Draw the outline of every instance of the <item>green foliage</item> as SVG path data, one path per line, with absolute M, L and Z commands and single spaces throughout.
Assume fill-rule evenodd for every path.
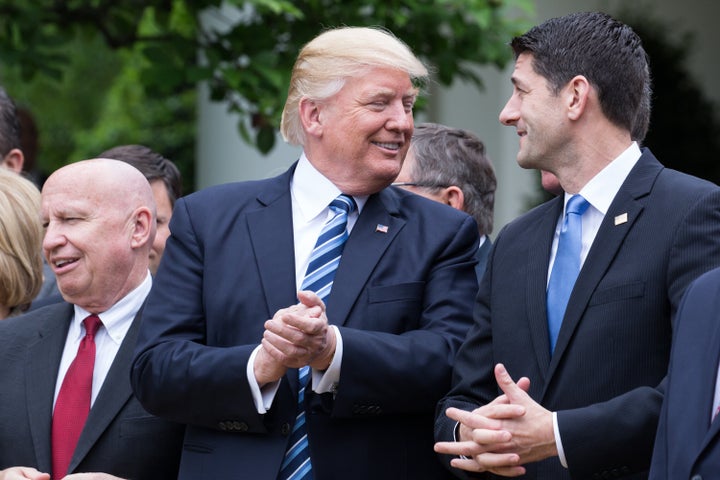
M 112 52 L 98 36 L 83 34 L 70 38 L 64 46 L 68 61 L 57 65 L 52 70 L 57 69 L 58 75 L 36 74 L 30 82 L 27 78 L 27 69 L 22 65 L 0 63 L 4 67 L 0 71 L 0 81 L 19 106 L 29 110 L 33 116 L 39 131 L 39 148 L 37 162 L 44 172 L 49 172 L 62 165 L 83 158 L 74 157 L 76 134 L 97 124 L 101 106 L 105 103 L 105 92 L 123 67 L 121 59 Z
M 437 81 L 448 86 L 456 79 L 470 81 L 481 87 L 482 82 L 473 66 L 488 64 L 503 66 L 511 57 L 506 44 L 512 36 L 527 29 L 532 0 L 299 0 L 227 0 L 220 9 L 221 0 L 64 0 L 0 0 L 0 64 L 16 66 L 22 79 L 28 80 L 36 76 L 60 78 L 70 61 L 67 48 L 82 32 L 100 35 L 111 49 L 137 49 L 146 61 L 141 65 L 137 79 L 143 84 L 148 98 L 170 98 L 195 88 L 198 81 L 208 81 L 211 99 L 227 101 L 230 110 L 241 114 L 238 128 L 244 138 L 265 153 L 272 149 L 284 102 L 292 64 L 300 48 L 324 28 L 345 25 L 378 25 L 388 28 L 404 41 L 435 70 Z

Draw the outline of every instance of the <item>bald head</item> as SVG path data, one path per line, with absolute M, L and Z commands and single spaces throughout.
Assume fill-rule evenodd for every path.
M 148 255 L 156 232 L 155 207 L 152 190 L 146 179 L 137 169 L 126 163 L 108 159 L 92 159 L 71 164 L 55 171 L 46 181 L 42 191 L 42 215 L 46 228 L 43 248 L 45 255 L 57 278 L 58 286 L 65 300 L 78 305 L 94 313 L 105 311 L 141 283 L 148 273 Z

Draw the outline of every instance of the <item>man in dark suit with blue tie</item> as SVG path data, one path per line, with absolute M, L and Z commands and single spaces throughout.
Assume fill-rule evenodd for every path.
M 469 131 L 433 123 L 422 123 L 415 126 L 410 148 L 403 164 L 401 171 L 393 185 L 401 187 L 425 197 L 451 206 L 467 213 L 475 219 L 480 237 L 480 245 L 476 253 L 476 273 L 479 283 L 485 270 L 492 243 L 488 235 L 493 231 L 494 195 L 496 188 L 496 179 L 493 166 L 485 151 L 485 145 L 478 137 Z
M 296 60 L 282 122 L 282 133 L 290 143 L 303 145 L 303 156 L 286 173 L 271 179 L 212 187 L 179 199 L 173 212 L 170 237 L 145 310 L 132 373 L 133 388 L 145 407 L 155 414 L 187 425 L 179 478 L 290 479 L 436 479 L 450 476 L 432 452 L 434 406 L 450 385 L 451 364 L 469 326 L 477 284 L 474 269 L 478 237 L 476 224 L 467 214 L 399 189 L 387 188 L 399 172 L 413 132 L 413 106 L 418 92 L 415 81 L 425 78 L 427 70 L 403 42 L 382 29 L 349 27 L 325 31 L 305 46 Z M 331 258 L 325 263 L 314 261 L 325 253 Z
M 715 269 L 701 276 L 688 287 L 677 314 L 668 376 L 650 472 L 650 480 L 670 480 L 681 479 L 708 480 L 720 477 L 720 422 L 717 415 L 720 410 L 720 379 L 718 368 L 720 364 L 720 322 L 717 317 L 720 310 L 720 269 Z
M 439 405 L 436 422 L 436 449 L 454 473 L 481 472 L 481 477 L 514 476 L 531 479 L 647 478 L 671 346 L 673 318 L 686 288 L 694 278 L 720 264 L 720 187 L 663 167 L 648 149 L 640 149 L 633 138 L 643 138 L 649 116 L 651 87 L 647 57 L 638 37 L 629 27 L 602 13 L 576 13 L 544 22 L 511 42 L 517 61 L 512 75 L 513 93 L 499 116 L 502 123 L 516 128 L 521 143 L 517 160 L 521 167 L 549 171 L 557 177 L 564 193 L 513 221 L 498 234 L 477 298 L 474 324 L 456 359 L 452 389 Z
M 149 254 L 155 233 L 155 208 L 152 191 L 147 181 L 137 169 L 123 162 L 103 158 L 74 163 L 57 170 L 46 180 L 42 193 L 42 219 L 45 226 L 44 253 L 55 274 L 64 301 L 0 322 L 0 425 L 0 480 L 28 479 L 39 480 L 74 478 L 80 473 L 85 480 L 122 478 L 140 480 L 177 478 L 184 429 L 182 425 L 152 416 L 140 404 L 133 394 L 129 380 L 129 371 L 140 321 L 139 315 L 152 283 L 149 268 Z

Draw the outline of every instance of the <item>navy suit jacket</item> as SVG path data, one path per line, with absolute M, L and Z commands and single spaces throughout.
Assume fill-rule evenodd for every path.
M 720 478 L 720 421 L 711 422 L 714 393 L 720 356 L 720 269 L 716 269 L 699 278 L 688 288 L 677 314 L 673 344 L 663 407 L 660 418 L 650 474 L 651 480 L 710 479 Z
M 34 467 L 43 472 L 51 473 L 51 429 L 54 394 L 59 365 L 73 313 L 73 305 L 63 302 L 42 308 L 27 314 L 0 321 L 0 442 L 0 469 L 16 466 Z M 143 409 L 132 393 L 129 378 L 129 369 L 140 318 L 136 318 L 120 348 L 89 414 L 69 467 L 69 473 L 90 472 L 103 472 L 132 480 L 173 479 L 177 477 L 183 434 L 183 426 L 152 416 Z
M 525 375 L 531 380 L 529 395 L 547 409 L 558 412 L 558 426 L 569 469 L 564 468 L 557 457 L 527 465 L 526 479 L 613 478 L 637 473 L 636 478 L 646 478 L 662 400 L 662 390 L 658 388 L 666 374 L 671 345 L 672 320 L 687 285 L 700 274 L 720 264 L 720 189 L 716 185 L 664 168 L 646 148 L 614 198 L 589 251 L 570 298 L 554 354 L 550 354 L 546 310 L 546 290 L 549 260 L 554 231 L 563 208 L 563 196 L 556 197 L 507 225 L 497 237 L 477 298 L 474 325 L 456 359 L 452 390 L 439 405 L 436 426 L 437 440 L 452 440 L 455 423 L 443 414 L 449 405 L 471 410 L 494 399 L 499 394 L 493 371 L 494 365 L 501 361 L 516 380 Z
M 273 479 L 277 476 L 296 413 L 297 370 L 287 371 L 268 414 L 258 414 L 249 389 L 246 370 L 250 354 L 261 341 L 265 321 L 278 310 L 297 303 L 290 184 L 293 168 L 277 178 L 212 187 L 180 199 L 176 204 L 164 256 L 146 305 L 132 376 L 134 390 L 148 411 L 188 425 L 180 473 L 180 479 L 221 478 Z M 472 321 L 472 303 L 478 286 L 473 267 L 478 243 L 477 225 L 467 214 L 400 189 L 388 188 L 368 199 L 348 239 L 327 304 L 327 318 L 340 329 L 344 347 L 340 382 L 335 394 L 306 393 L 305 400 L 314 479 L 435 479 L 449 476 L 433 452 L 433 408 L 449 388 L 453 359 Z

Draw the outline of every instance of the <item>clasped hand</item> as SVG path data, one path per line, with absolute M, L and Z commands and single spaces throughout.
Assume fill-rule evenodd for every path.
M 50 480 L 50 474 L 41 472 L 34 468 L 30 467 L 12 467 L 7 469 L 0 471 L 0 480 Z M 71 474 L 63 477 L 63 480 L 123 480 L 107 473 L 81 473 Z
M 527 393 L 531 382 L 525 376 L 515 383 L 503 365 L 498 363 L 495 368 L 496 380 L 503 393 L 491 402 L 476 409 L 471 412 L 455 408 L 448 408 L 445 415 L 458 422 L 458 442 L 439 442 L 435 444 L 435 452 L 461 457 L 451 459 L 451 466 L 464 470 L 476 472 L 491 472 L 497 475 L 513 477 L 525 474 L 525 469 L 522 465 L 557 455 L 553 426 L 552 413 L 533 400 Z
M 324 303 L 315 293 L 301 290 L 298 294 L 299 303 L 277 311 L 273 317 L 265 322 L 265 330 L 261 344 L 261 348 L 255 360 L 254 371 L 259 384 L 278 380 L 285 372 L 287 368 L 298 368 L 306 366 L 322 370 L 327 369 L 334 355 L 336 342 L 334 329 L 329 327 Z

